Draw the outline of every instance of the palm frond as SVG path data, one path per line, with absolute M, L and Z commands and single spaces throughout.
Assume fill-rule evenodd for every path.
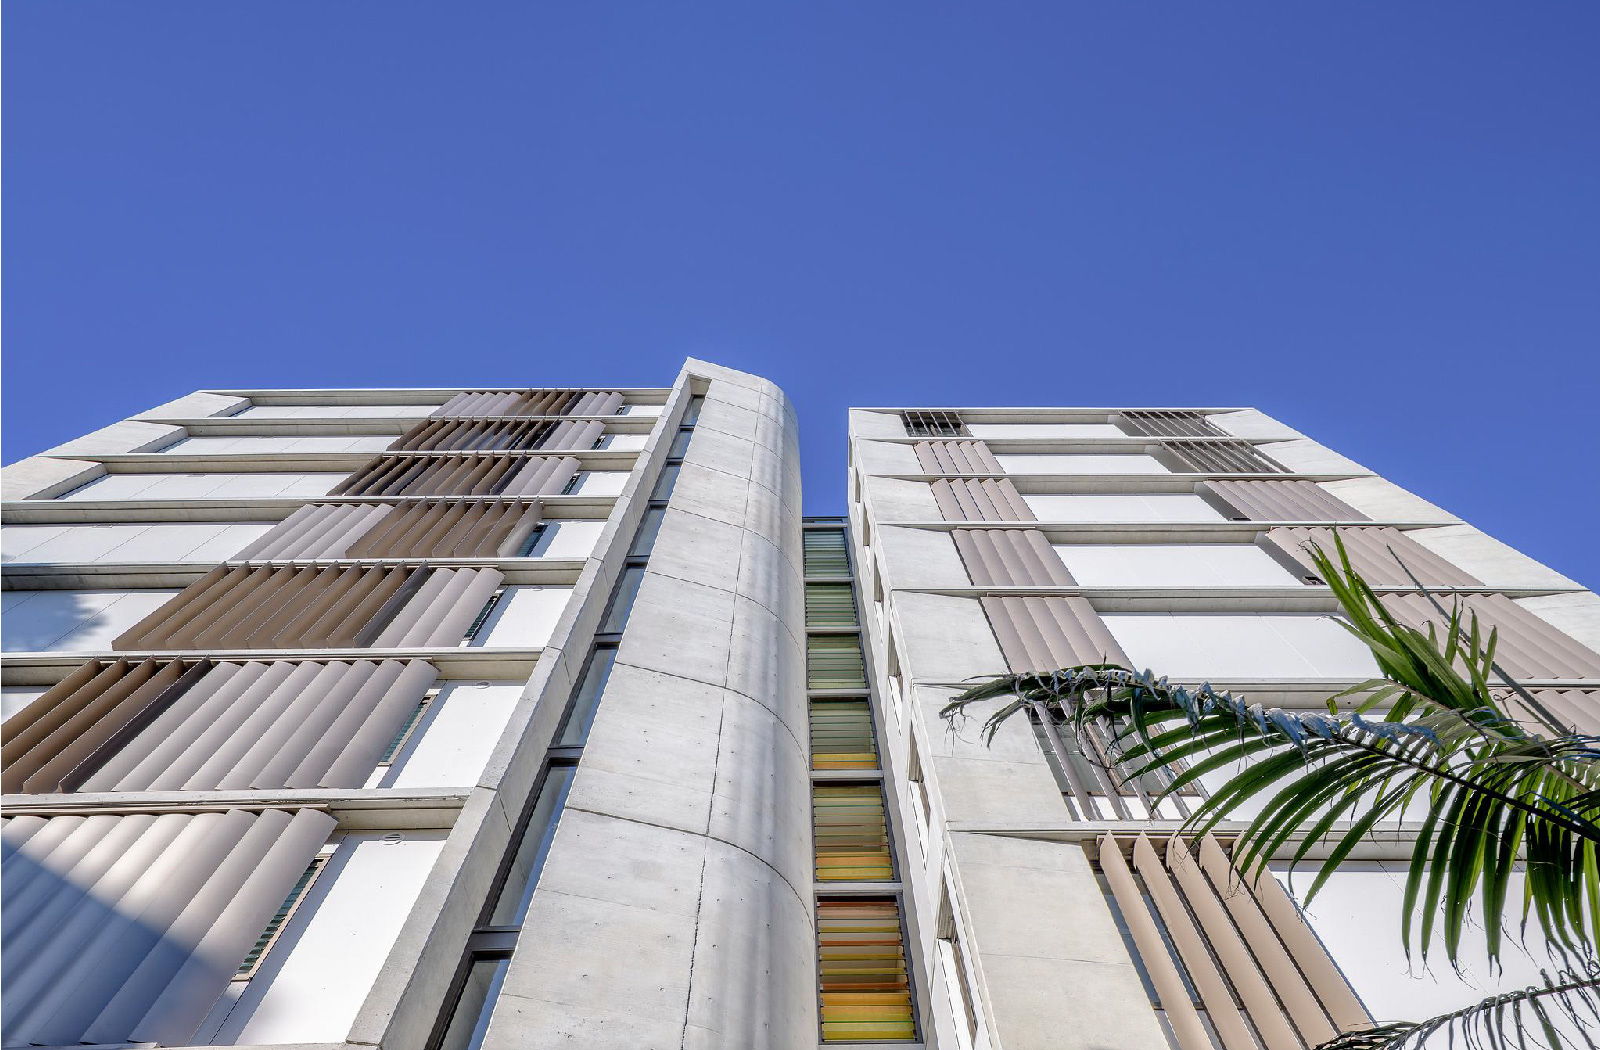
M 1474 1050 L 1523 1050 L 1534 1047 L 1544 1050 L 1600 1050 L 1594 1034 L 1600 1023 L 1600 976 L 1591 971 L 1582 975 L 1544 975 L 1544 983 L 1489 997 L 1468 1007 L 1419 1022 L 1394 1022 L 1343 1034 L 1319 1045 L 1318 1050 L 1420 1050 L 1431 1038 L 1442 1033 L 1451 1048 L 1459 1043 Z

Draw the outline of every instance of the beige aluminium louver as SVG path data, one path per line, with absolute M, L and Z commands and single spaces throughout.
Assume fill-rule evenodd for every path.
M 1587 679 L 1600 679 L 1600 656 L 1503 594 L 1469 594 L 1435 597 L 1447 612 L 1460 602 L 1463 630 L 1470 630 L 1471 616 L 1476 613 L 1484 639 L 1491 628 L 1499 629 L 1494 660 L 1513 677 L 1523 681 Z M 1426 632 L 1431 624 L 1436 632 L 1442 631 L 1449 620 L 1434 607 L 1426 594 L 1381 594 L 1381 603 L 1403 622 Z
M 1366 521 L 1370 519 L 1314 482 L 1299 480 L 1213 480 L 1200 483 L 1200 487 L 1209 490 L 1231 507 L 1235 508 L 1244 519 L 1262 521 Z
M 1126 410 L 1112 420 L 1126 433 L 1136 436 L 1175 437 L 1230 437 L 1228 433 L 1215 425 L 1202 413 L 1191 410 Z
M 973 583 L 979 586 L 1073 586 L 1076 582 L 1041 531 L 1034 529 L 963 528 L 952 531 L 952 536 Z
M 558 495 L 579 470 L 579 461 L 573 457 L 508 454 L 433 454 L 414 453 L 381 455 L 333 489 L 331 496 L 456 496 L 489 495 L 521 496 Z
M 1035 521 L 1034 514 L 1008 478 L 985 480 L 939 480 L 931 483 L 933 495 L 944 519 L 950 521 Z
M 1048 671 L 1085 664 L 1112 663 L 1130 666 L 1128 658 L 1090 603 L 1084 598 L 1062 596 L 1040 597 L 1003 596 L 981 598 L 981 604 L 991 623 L 1011 672 Z
M 514 556 L 541 520 L 539 503 L 466 498 L 455 500 L 426 499 L 400 504 L 307 504 L 235 556 L 236 560 L 335 558 L 412 558 L 435 557 L 484 558 Z
M 1403 531 L 1392 527 L 1359 526 L 1336 529 L 1329 527 L 1279 527 L 1268 530 L 1264 539 L 1302 567 L 1307 576 L 1317 572 L 1309 556 L 1308 547 L 1314 545 L 1322 550 L 1337 563 L 1339 559 L 1335 536 L 1341 541 L 1353 568 L 1370 584 L 1376 587 L 1409 587 L 1418 582 L 1424 587 L 1464 587 L 1481 586 L 1481 581 L 1409 538 Z
M 914 443 L 914 451 L 925 472 L 929 474 L 1005 474 L 1004 470 L 984 442 L 975 440 L 955 441 L 926 441 Z
M 623 395 L 618 392 L 597 391 L 504 390 L 500 391 L 466 391 L 454 396 L 433 412 L 432 416 L 529 416 L 554 415 L 613 415 L 623 405 Z
M 2 892 L 8 921 L 6 1006 L 2 1026 L 6 1044 L 147 1043 L 171 1045 L 189 1043 L 263 928 L 335 827 L 335 818 L 314 809 L 266 809 L 258 813 L 234 808 L 223 812 L 7 818 L 2 835 L 11 851 Z

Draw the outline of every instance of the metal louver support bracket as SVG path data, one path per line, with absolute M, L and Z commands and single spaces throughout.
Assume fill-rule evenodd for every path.
M 1184 472 L 1215 474 L 1267 474 L 1292 472 L 1260 452 L 1251 443 L 1241 440 L 1192 441 L 1167 439 L 1161 441 L 1160 450 Z
M 1134 436 L 1173 437 L 1230 437 L 1228 433 L 1215 425 L 1202 413 L 1191 410 L 1126 410 L 1112 419 L 1125 432 Z
M 1415 585 L 1406 568 L 1426 587 L 1480 587 L 1482 582 L 1411 539 L 1400 529 L 1377 526 L 1341 527 L 1337 533 L 1354 568 L 1370 585 L 1408 587 Z M 1335 529 L 1327 527 L 1280 527 L 1268 530 L 1265 539 L 1299 565 L 1309 577 L 1316 572 L 1307 552 L 1308 545 L 1316 545 L 1337 561 Z
M 934 481 L 931 485 L 934 497 L 944 519 L 951 521 L 1035 521 L 1033 513 L 1009 479 L 970 481 L 966 480 Z
M 8 935 L 3 1030 L 6 1044 L 140 1043 L 189 1043 L 261 930 L 337 824 L 333 817 L 314 809 L 268 809 L 258 813 L 245 811 L 8 818 L 2 834 L 12 853 L 3 890 Z
M 1462 629 L 1470 632 L 1473 613 L 1478 617 L 1482 638 L 1486 639 L 1491 628 L 1499 630 L 1494 660 L 1512 677 L 1522 680 L 1600 679 L 1600 656 L 1503 594 L 1466 594 L 1439 599 L 1448 612 L 1458 601 L 1462 610 Z M 1442 631 L 1447 623 L 1424 594 L 1382 594 L 1381 601 L 1398 619 L 1422 631 Z
M 1288 481 L 1230 481 L 1203 481 L 1199 486 L 1209 491 L 1236 510 L 1240 519 L 1263 521 L 1368 521 L 1368 516 L 1348 505 L 1314 482 L 1300 480 Z
M 462 496 L 485 495 L 529 496 L 559 494 L 580 468 L 576 457 L 553 457 L 512 454 L 467 454 L 451 455 L 393 454 L 380 456 L 342 482 L 330 496 Z
M 975 440 L 945 441 L 917 442 L 913 449 L 925 472 L 931 474 L 1004 474 L 1005 472 L 984 442 Z
M 978 586 L 1074 586 L 1076 582 L 1041 531 L 1034 529 L 973 529 L 954 529 L 952 536 L 973 583 Z
M 1009 597 L 983 597 L 981 603 L 993 627 L 1001 649 L 1012 672 L 1049 671 L 1085 664 L 1110 663 L 1131 666 L 1128 658 L 1090 603 L 1081 597 Z

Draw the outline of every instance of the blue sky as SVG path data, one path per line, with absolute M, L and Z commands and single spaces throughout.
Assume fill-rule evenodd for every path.
M 808 511 L 834 512 L 842 499 L 847 404 L 1255 404 L 1587 583 L 1597 584 L 1594 406 L 1600 387 L 1600 5 L 1204 3 L 499 3 L 12 0 L 4 6 L 5 243 L 4 457 L 8 462 L 197 386 L 666 383 L 689 353 L 771 376 L 798 402 L 804 430 Z

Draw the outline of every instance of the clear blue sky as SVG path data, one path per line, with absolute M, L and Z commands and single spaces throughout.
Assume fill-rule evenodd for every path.
M 896 3 L 162 2 L 11 0 L 4 6 L 5 250 L 4 458 L 9 461 L 199 386 L 666 383 L 688 353 L 759 372 L 783 384 L 802 411 L 808 511 L 833 512 L 842 500 L 844 408 L 850 404 L 1255 404 L 1587 583 L 1600 583 L 1594 536 L 1600 291 L 1600 8 L 1596 3 Z

